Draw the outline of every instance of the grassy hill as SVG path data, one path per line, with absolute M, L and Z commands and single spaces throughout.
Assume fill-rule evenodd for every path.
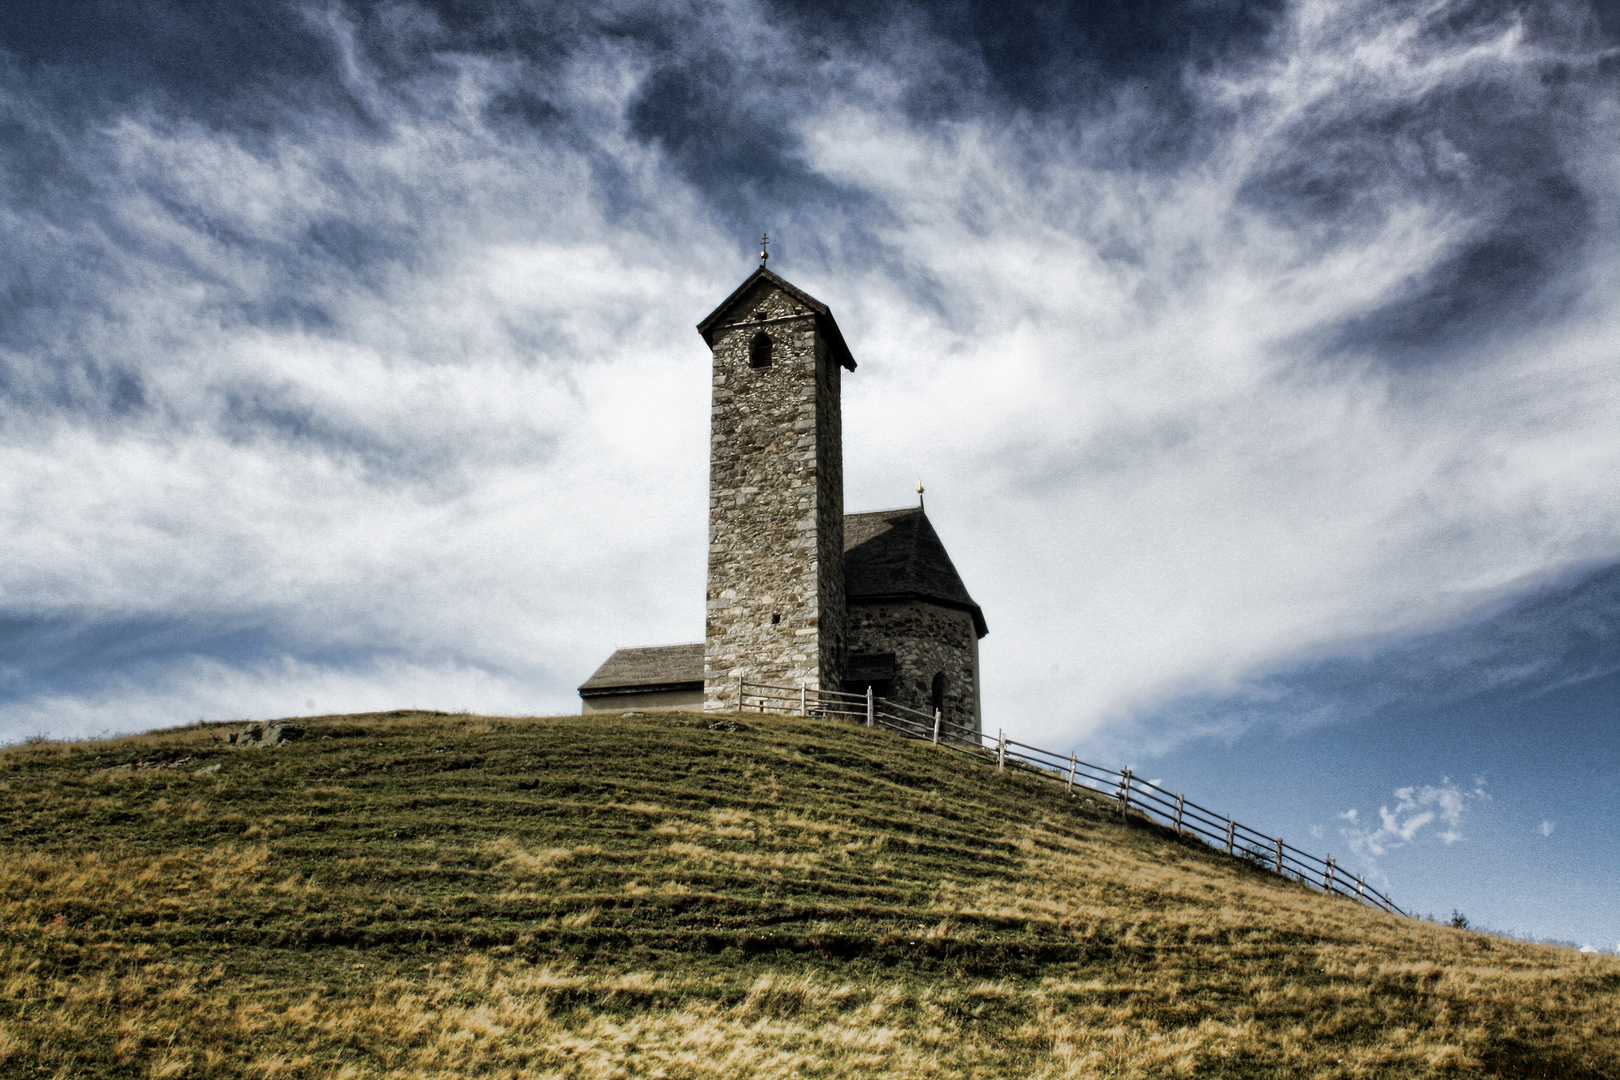
M 679 715 L 503 719 L 398 713 L 308 720 L 305 740 L 272 748 L 231 748 L 221 724 L 96 743 L 23 745 L 0 751 L 0 1077 L 772 1077 L 1414 1076 L 1434 1073 L 1563 1078 L 1620 1076 L 1620 962 L 1397 918 L 1321 894 L 1119 814 L 1101 797 L 1062 798 L 1045 785 L 878 731 L 816 719 Z

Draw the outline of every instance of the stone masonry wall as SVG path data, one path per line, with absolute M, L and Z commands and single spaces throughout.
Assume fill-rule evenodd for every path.
M 948 721 L 979 731 L 979 697 L 977 662 L 977 637 L 972 616 L 967 612 L 919 600 L 858 602 L 848 606 L 849 650 L 853 653 L 895 653 L 895 676 L 888 697 L 900 705 L 927 713 L 932 713 L 932 681 L 935 673 L 944 673 L 947 681 L 943 712 Z
M 841 392 L 842 366 L 831 354 L 826 341 L 817 335 L 818 406 L 816 413 L 816 466 L 819 479 L 817 501 L 817 562 L 820 616 L 819 627 L 819 687 L 836 690 L 840 688 L 847 657 L 846 586 L 844 572 L 844 483 L 842 462 Z
M 843 601 L 841 443 L 838 414 L 839 369 L 819 335 L 813 311 L 769 282 L 762 280 L 723 316 L 731 325 L 714 334 L 710 496 L 710 538 L 705 647 L 705 708 L 735 709 L 737 677 L 791 687 L 837 685 Z M 750 343 L 761 330 L 773 339 L 771 365 L 755 369 L 750 363 Z

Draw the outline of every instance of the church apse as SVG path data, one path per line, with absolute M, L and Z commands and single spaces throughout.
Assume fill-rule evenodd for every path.
M 876 694 L 908 708 L 930 713 L 938 708 L 946 720 L 979 731 L 981 723 L 978 641 L 988 631 L 981 611 L 969 594 L 921 506 L 850 515 L 845 518 L 845 571 L 849 657 L 844 689 L 861 694 L 869 684 Z

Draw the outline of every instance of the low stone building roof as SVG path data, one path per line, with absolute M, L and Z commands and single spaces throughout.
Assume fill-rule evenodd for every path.
M 852 601 L 890 599 L 925 599 L 971 613 L 979 637 L 989 632 L 981 610 L 968 593 L 944 547 L 920 506 L 846 515 L 844 521 L 844 571 L 847 597 Z
M 647 692 L 670 690 L 702 689 L 704 677 L 704 644 L 700 642 L 648 647 L 622 648 L 615 651 L 579 689 L 582 698 L 632 690 Z

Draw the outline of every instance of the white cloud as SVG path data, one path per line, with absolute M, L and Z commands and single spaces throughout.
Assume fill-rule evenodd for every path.
M 1429 825 L 1439 822 L 1439 829 L 1430 834 L 1448 846 L 1465 838 L 1460 828 L 1469 805 L 1490 801 L 1482 780 L 1476 780 L 1473 790 L 1464 790 L 1446 778 L 1438 785 L 1409 786 L 1394 790 L 1395 804 L 1379 806 L 1379 825 L 1375 828 L 1358 824 L 1358 813 L 1354 810 L 1337 815 L 1350 823 L 1339 831 L 1355 853 L 1371 868 L 1376 868 L 1376 861 L 1393 850 L 1412 845 Z
M 915 460 L 934 480 L 930 506 L 996 631 L 985 643 L 989 699 L 1063 738 L 1183 693 L 1229 691 L 1259 671 L 1327 653 L 1362 639 L 1438 628 L 1504 593 L 1620 552 L 1620 504 L 1611 481 L 1620 466 L 1609 432 L 1620 418 L 1614 295 L 1594 292 L 1588 314 L 1522 341 L 1483 345 L 1466 365 L 1400 375 L 1370 362 L 1312 363 L 1312 337 L 1379 304 L 1477 235 L 1478 220 L 1387 178 L 1378 224 L 1333 239 L 1281 229 L 1238 197 L 1259 161 L 1282 154 L 1291 125 L 1311 112 L 1349 118 L 1380 103 L 1438 93 L 1484 64 L 1523 85 L 1530 58 L 1514 33 L 1486 45 L 1420 50 L 1402 25 L 1358 6 L 1354 22 L 1303 6 L 1299 54 L 1219 86 L 1250 106 L 1214 160 L 1188 173 L 1154 177 L 1090 167 L 1053 152 L 1032 177 L 1007 167 L 1040 133 L 1001 134 L 972 125 L 923 132 L 878 107 L 847 105 L 807 122 L 813 163 L 842 182 L 885 194 L 896 221 L 885 238 L 936 285 L 941 316 L 908 313 L 907 297 L 889 280 L 864 280 L 849 316 L 872 364 L 849 381 L 852 502 L 881 505 L 896 481 L 877 464 Z M 1123 239 L 1133 258 L 1115 262 L 1101 256 L 1108 238 Z
M 747 272 L 737 241 L 656 148 L 629 137 L 623 115 L 646 65 L 617 44 L 580 49 L 549 87 L 572 113 L 570 139 L 504 140 L 481 119 L 480 106 L 521 76 L 475 57 L 445 57 L 456 72 L 386 89 L 355 54 L 351 87 L 379 119 L 376 133 L 318 113 L 253 149 L 229 132 L 132 112 L 84 138 L 56 132 L 92 180 L 106 220 L 61 224 L 14 212 L 12 236 L 42 266 L 79 251 L 96 305 L 63 317 L 39 352 L 7 357 L 39 382 L 0 402 L 0 603 L 12 618 L 274 625 L 272 654 L 236 662 L 181 654 L 164 674 L 89 690 L 47 687 L 0 704 L 0 736 L 244 713 L 483 702 L 500 711 L 574 710 L 573 688 L 612 647 L 701 635 L 708 357 L 691 326 Z M 849 193 L 850 236 L 818 209 L 784 210 L 784 254 L 820 242 L 831 256 L 772 264 L 833 306 L 862 366 L 845 384 L 847 501 L 851 510 L 903 503 L 918 472 L 928 481 L 930 511 L 987 617 L 985 707 L 1036 741 L 1063 742 L 1188 692 L 1223 693 L 1283 664 L 1453 622 L 1493 599 L 1620 553 L 1620 324 L 1612 231 L 1597 234 L 1570 313 L 1519 338 L 1485 341 L 1465 362 L 1403 372 L 1324 343 L 1335 329 L 1378 308 L 1478 235 L 1490 209 L 1381 176 L 1367 182 L 1378 212 L 1354 227 L 1290 226 L 1245 199 L 1245 184 L 1289 154 L 1295 131 L 1425 99 L 1484 75 L 1533 99 L 1546 50 L 1518 32 L 1438 44 L 1380 5 L 1298 4 L 1274 61 L 1189 77 L 1200 100 L 1234 110 L 1208 157 L 1176 170 L 1130 169 L 1088 157 L 1087 141 L 1107 134 L 986 118 L 917 123 L 902 108 L 900 83 L 872 74 L 798 106 L 804 166 Z M 45 353 L 138 372 L 148 408 L 117 416 L 51 408 Z M 1433 823 L 1454 843 L 1467 796 L 1446 786 L 1405 789 L 1361 842 L 1370 855 L 1413 841 Z M 1595 199 L 1613 198 L 1616 126 L 1600 108 L 1567 144 Z M 310 254 L 337 225 L 399 248 L 393 255 Z M 782 46 L 781 30 L 752 15 L 735 48 L 760 56 Z M 1420 149 L 1459 177 L 1480 166 L 1463 148 Z M 1128 110 L 1091 123 L 1121 129 L 1158 122 Z M 292 294 L 315 316 L 259 317 Z M 858 236 L 875 238 L 880 257 L 838 257 Z M 371 648 L 401 658 L 395 667 L 341 655 Z
M 1543 819 L 1538 827 L 1540 834 L 1545 837 L 1550 837 L 1555 829 L 1555 823 L 1550 820 Z

